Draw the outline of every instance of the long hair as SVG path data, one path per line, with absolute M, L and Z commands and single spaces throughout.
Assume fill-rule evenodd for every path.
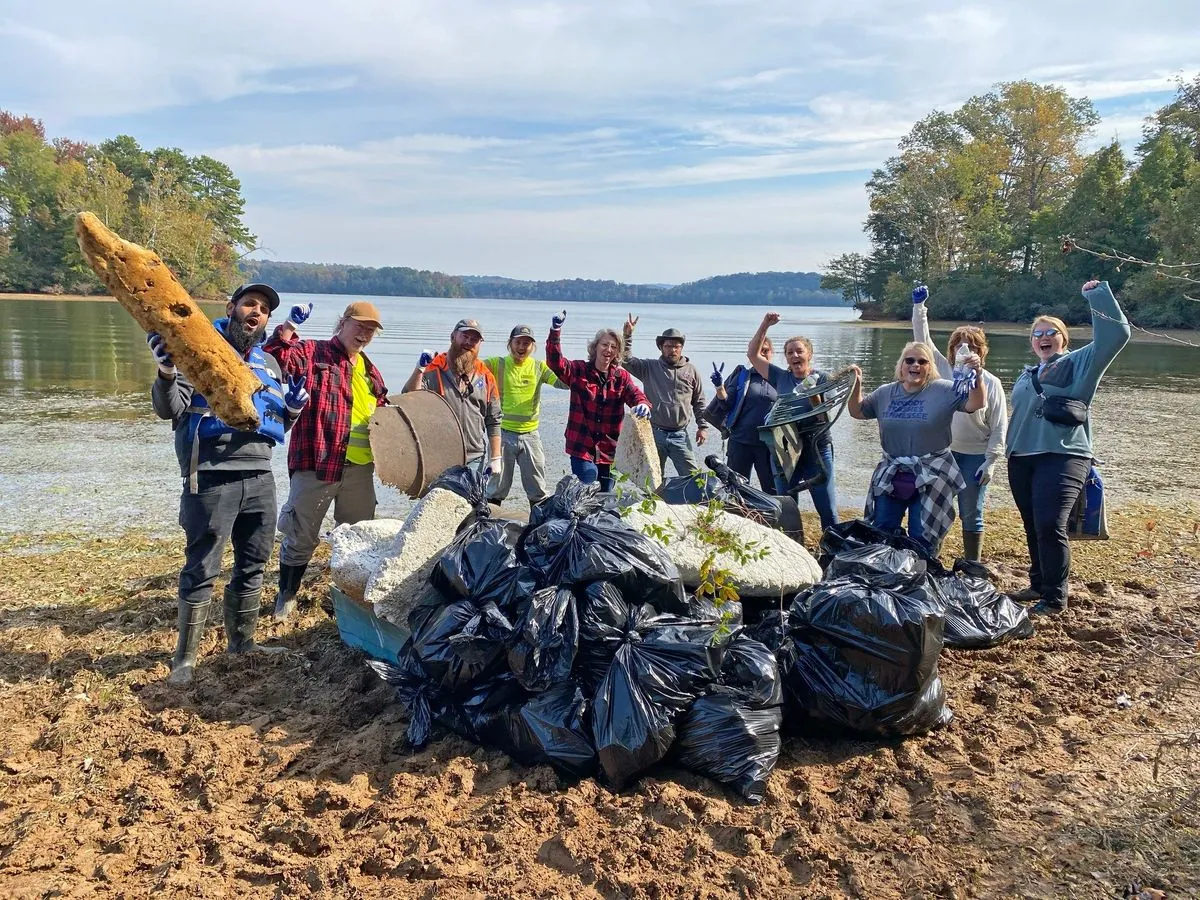
M 947 358 L 953 366 L 955 359 L 955 354 L 959 345 L 964 343 L 981 358 L 981 362 L 985 362 L 990 348 L 985 334 L 982 329 L 975 326 L 960 326 L 951 333 L 947 346 Z
M 925 368 L 925 378 L 922 387 L 928 384 L 935 374 L 933 350 L 926 343 L 913 341 L 906 344 L 897 360 L 895 368 L 895 381 L 904 382 L 903 371 L 905 357 L 916 354 L 923 356 L 929 363 Z
M 811 363 L 814 353 L 813 346 L 810 339 L 802 335 L 795 335 L 786 339 L 783 346 L 783 350 L 786 358 L 787 349 L 790 344 L 794 342 L 798 342 L 805 346 L 808 351 L 809 359 Z
M 1063 351 L 1068 351 L 1070 337 L 1065 323 L 1060 319 L 1056 317 L 1048 315 L 1038 315 L 1030 326 L 1030 336 L 1032 339 L 1032 331 L 1037 327 L 1039 322 L 1044 322 L 1056 328 L 1063 337 Z
M 606 337 L 610 337 L 614 339 L 617 345 L 617 357 L 616 364 L 620 364 L 624 349 L 624 342 L 621 334 L 617 331 L 611 328 L 607 329 L 602 328 L 598 330 L 592 340 L 588 342 L 587 347 L 588 361 L 594 364 L 595 362 L 596 349 L 601 341 Z

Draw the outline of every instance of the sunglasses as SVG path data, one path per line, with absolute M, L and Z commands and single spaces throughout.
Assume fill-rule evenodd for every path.
M 1044 336 L 1049 337 L 1059 334 L 1059 330 L 1056 328 L 1050 327 L 1052 328 L 1038 329 L 1034 329 L 1031 333 L 1033 338 L 1040 338 Z
M 903 362 L 907 365 L 918 365 L 925 366 L 929 364 L 928 359 L 920 359 L 913 357 L 905 357 Z

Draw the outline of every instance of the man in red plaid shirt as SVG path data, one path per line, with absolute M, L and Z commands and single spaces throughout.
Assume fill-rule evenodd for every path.
M 279 586 L 275 604 L 275 619 L 283 622 L 295 609 L 297 592 L 307 565 L 319 541 L 320 527 L 331 503 L 337 525 L 374 518 L 376 506 L 373 457 L 369 440 L 369 419 L 377 407 L 387 403 L 387 391 L 381 374 L 362 351 L 382 326 L 379 310 L 367 301 L 355 301 L 345 309 L 330 340 L 300 340 L 295 329 L 311 315 L 312 304 L 291 307 L 288 321 L 278 327 L 265 346 L 290 376 L 306 378 L 311 400 L 292 429 L 288 455 L 290 494 L 280 513 L 278 527 L 284 536 L 281 548 Z
M 622 338 L 614 329 L 600 329 L 588 346 L 588 360 L 567 360 L 561 354 L 561 328 L 566 316 L 566 310 L 552 318 L 552 325 L 546 344 L 547 364 L 570 390 L 570 402 L 566 438 L 566 451 L 571 461 L 571 471 L 585 483 L 600 482 L 602 491 L 611 491 L 614 485 L 611 468 L 623 421 L 625 406 L 631 407 L 633 414 L 641 419 L 650 417 L 650 407 L 646 397 L 628 372 L 619 366 L 622 350 Z

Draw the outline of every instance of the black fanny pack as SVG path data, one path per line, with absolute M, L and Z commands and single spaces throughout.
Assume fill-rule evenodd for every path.
M 1037 366 L 1029 370 L 1033 386 L 1039 398 L 1039 407 L 1035 415 L 1054 424 L 1070 427 L 1077 427 L 1087 424 L 1089 408 L 1087 402 L 1061 395 L 1046 395 L 1039 380 Z

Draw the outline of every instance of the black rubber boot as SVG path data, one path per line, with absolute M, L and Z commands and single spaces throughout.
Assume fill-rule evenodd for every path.
M 177 647 L 171 665 L 171 671 L 166 680 L 167 684 L 178 687 L 187 686 L 193 681 L 198 652 L 206 625 L 211 604 L 211 599 L 205 599 L 202 603 L 194 604 L 187 603 L 181 600 L 179 604 Z
M 983 542 L 983 532 L 963 532 L 962 536 L 964 547 L 964 558 L 970 561 L 980 562 Z
M 275 600 L 274 613 L 273 617 L 276 622 L 285 622 L 296 609 L 296 595 L 301 585 L 302 579 L 306 569 L 306 565 L 292 565 L 280 564 L 279 589 Z
M 233 653 L 261 652 L 266 653 L 281 653 L 287 650 L 283 647 L 265 647 L 255 643 L 255 632 L 260 613 L 261 592 L 242 595 L 236 595 L 227 588 L 224 597 L 224 622 L 228 642 L 227 651 Z
M 1010 599 L 1016 602 L 1026 604 L 1035 602 L 1041 600 L 1041 592 L 1034 588 L 1030 587 L 1014 593 L 1009 594 Z

